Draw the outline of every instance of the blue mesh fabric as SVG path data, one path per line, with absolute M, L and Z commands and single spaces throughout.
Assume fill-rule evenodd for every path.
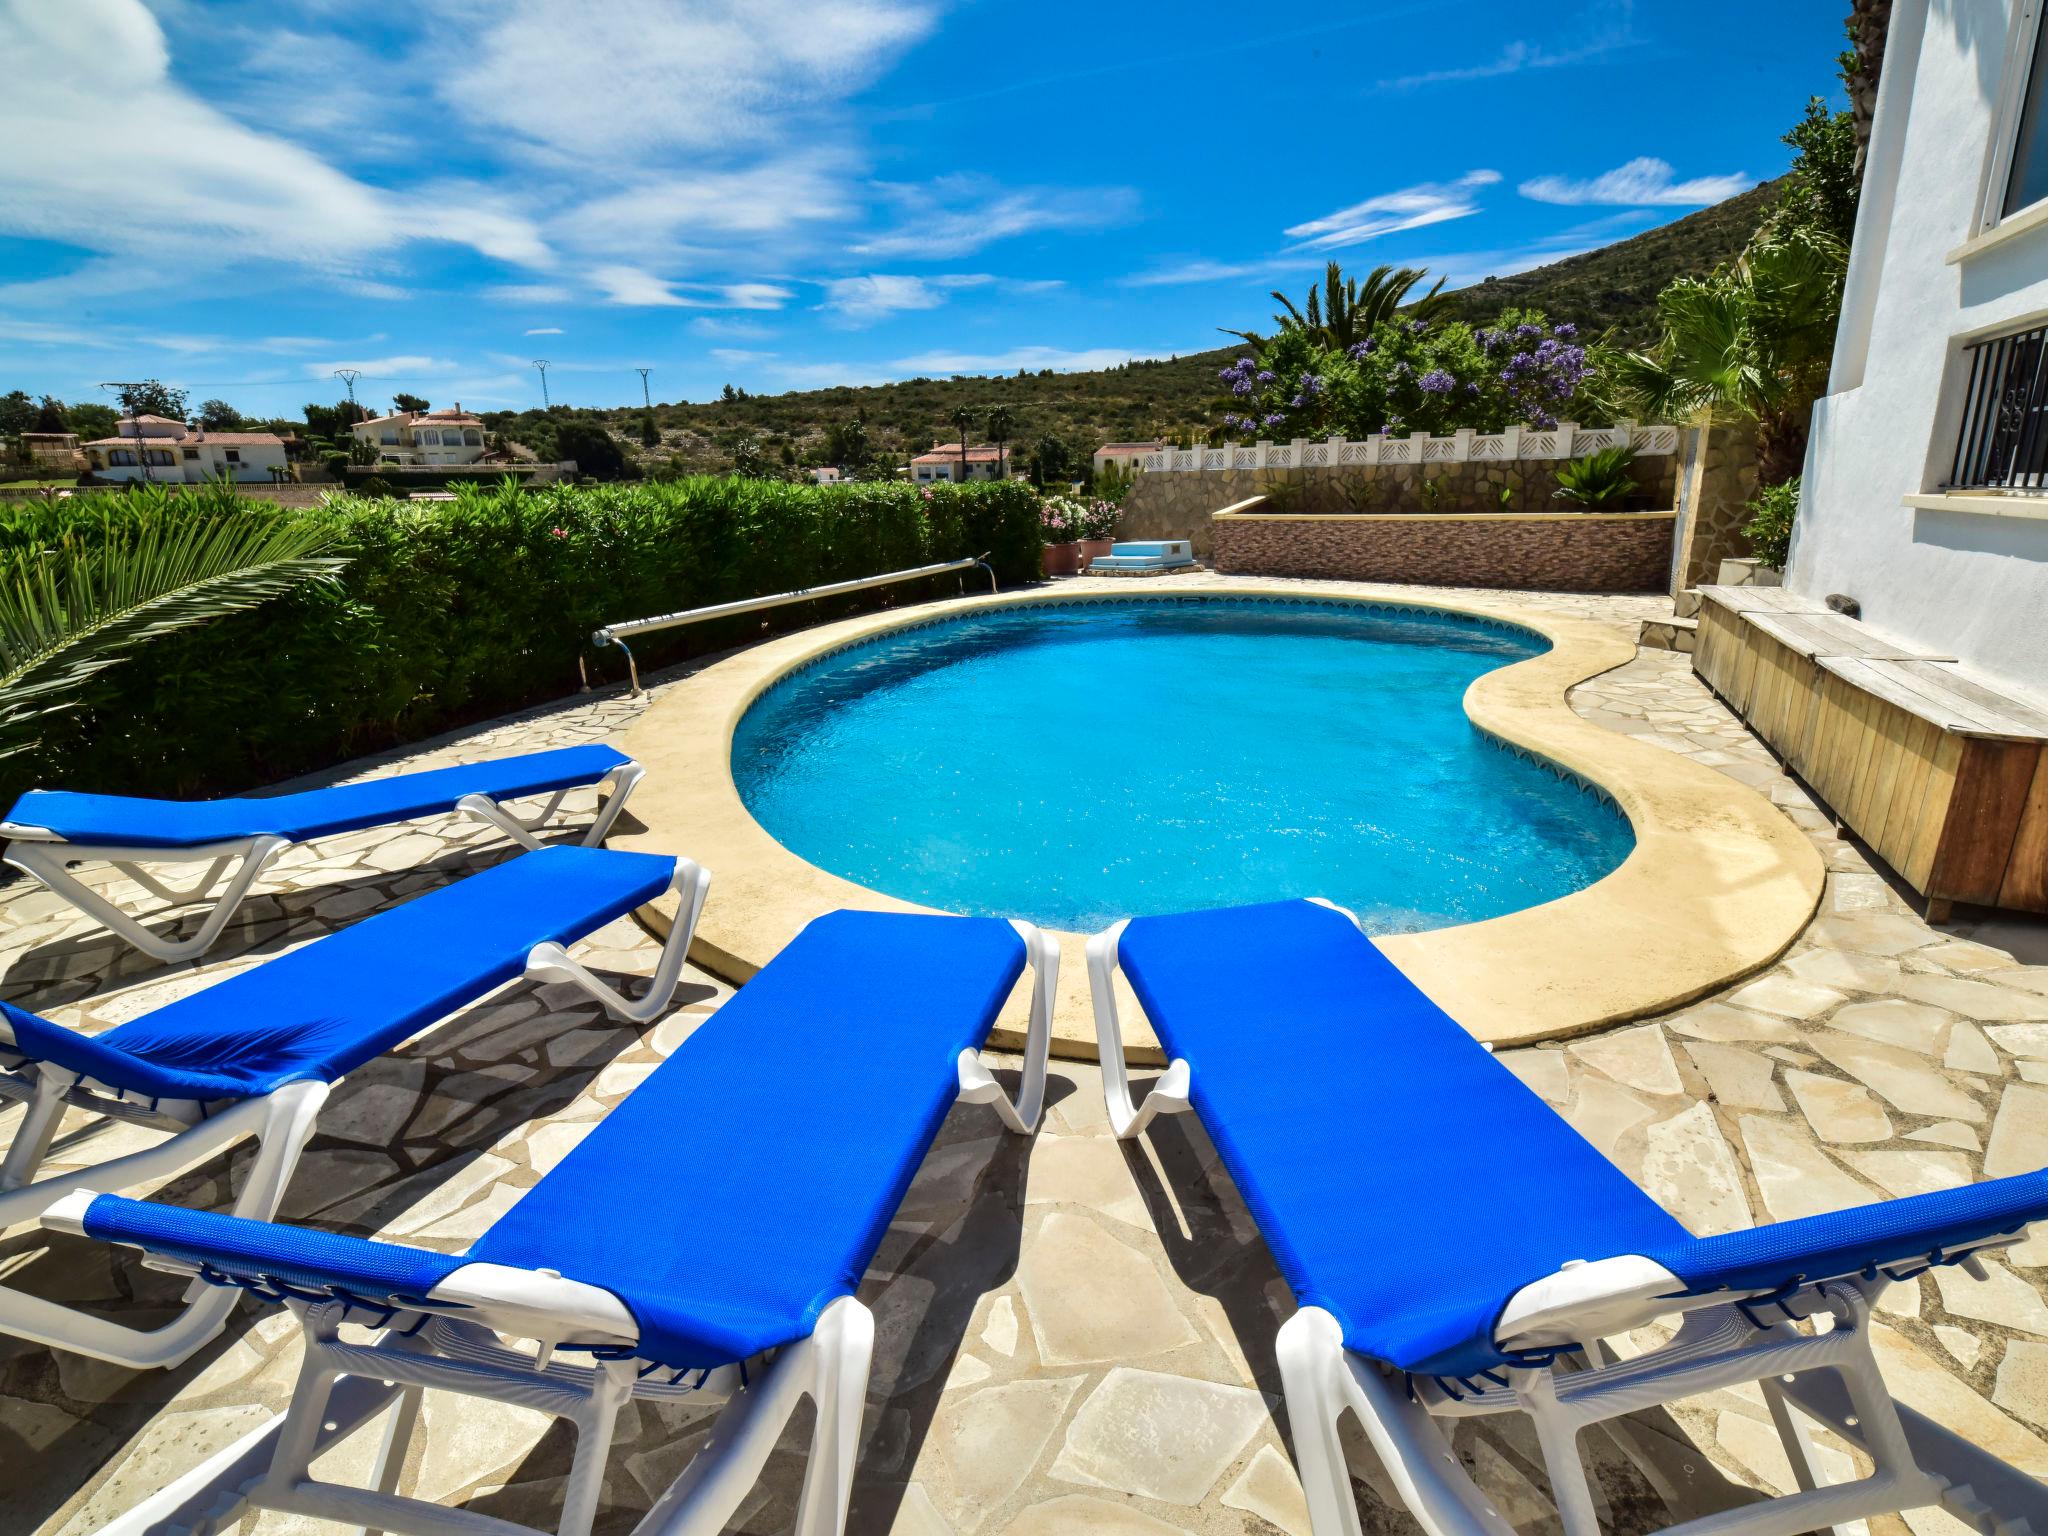
M 673 877 L 673 858 L 607 849 L 552 847 L 520 856 L 409 902 L 91 1038 L 2 1002 L 0 1008 L 23 1055 L 74 1070 L 107 1084 L 161 1098 L 209 1100 L 257 1096 L 295 1079 L 333 1080 L 522 973 L 528 950 L 545 940 L 568 944 L 664 893 Z
M 1774 1289 L 1789 1283 L 1849 1276 L 1873 1267 L 1916 1269 L 1919 1262 L 1970 1242 L 2018 1231 L 2032 1221 L 2048 1220 L 2048 1172 L 2036 1171 L 1705 1238 L 1690 1238 L 1678 1244 L 1642 1251 L 1685 1281 L 1689 1292 Z
M 1405 978 L 1343 915 L 1309 902 L 1295 902 L 1132 920 L 1121 939 L 1120 961 L 1167 1052 L 1190 1062 L 1192 1100 L 1300 1304 L 1324 1307 L 1340 1322 L 1348 1348 L 1420 1373 L 1463 1376 L 1502 1363 L 1491 1337 L 1498 1312 L 1515 1289 L 1573 1259 L 1639 1252 L 1685 1240 L 1686 1231 Z
M 587 745 L 383 778 L 367 782 L 282 795 L 186 802 L 57 791 L 30 790 L 17 800 L 5 819 L 21 825 L 44 827 L 76 844 L 178 848 L 273 834 L 296 842 L 446 812 L 468 794 L 482 794 L 501 800 L 590 785 L 629 759 L 608 746 Z
M 826 1304 L 853 1292 L 957 1091 L 957 1055 L 983 1043 L 1024 965 L 1023 943 L 1007 923 L 991 919 L 846 911 L 818 918 L 723 1006 L 472 1248 L 475 1260 L 547 1268 L 613 1291 L 631 1307 L 643 1331 L 640 1354 L 676 1368 L 714 1367 L 805 1336 Z
M 89 1206 L 83 1223 L 87 1234 L 105 1241 L 129 1244 L 156 1254 L 192 1262 L 244 1281 L 279 1282 L 299 1290 L 334 1291 L 373 1302 L 421 1298 L 468 1260 L 409 1247 L 101 1194 Z

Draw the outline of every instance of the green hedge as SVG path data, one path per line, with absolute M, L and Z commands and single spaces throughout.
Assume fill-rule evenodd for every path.
M 1038 496 L 1020 483 L 919 488 L 899 484 L 826 486 L 704 477 L 656 484 L 462 489 L 453 503 L 411 503 L 337 496 L 319 510 L 240 513 L 343 519 L 351 562 L 336 590 L 304 589 L 245 614 L 162 640 L 107 675 L 88 707 L 56 723 L 38 753 L 0 763 L 0 806 L 32 782 L 105 792 L 186 796 L 239 791 L 575 691 L 582 660 L 594 684 L 624 677 L 618 649 L 593 650 L 588 634 L 603 623 L 908 568 L 987 551 L 1006 588 L 1039 574 Z M 958 591 L 955 576 L 645 636 L 633 645 L 642 670 L 836 616 Z M 0 543 L 40 542 L 127 515 L 119 494 L 21 506 L 0 523 Z

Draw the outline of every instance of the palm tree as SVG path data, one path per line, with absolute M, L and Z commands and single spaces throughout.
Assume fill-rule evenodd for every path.
M 964 485 L 969 476 L 968 444 L 974 418 L 970 410 L 964 404 L 956 409 L 949 418 L 959 434 L 959 445 L 961 465 L 960 480 Z
M 241 510 L 213 512 L 159 491 L 152 505 L 68 530 L 54 545 L 19 548 L 0 554 L 0 758 L 35 747 L 46 719 L 77 706 L 89 682 L 155 638 L 245 610 L 306 582 L 331 582 L 347 561 L 324 553 L 339 543 L 341 525 L 319 516 L 279 516 Z
M 1277 289 L 1270 295 L 1283 309 L 1273 317 L 1278 331 L 1300 330 L 1318 345 L 1341 350 L 1366 340 L 1378 326 L 1405 310 L 1410 319 L 1427 322 L 1441 316 L 1455 300 L 1442 292 L 1441 278 L 1420 298 L 1410 303 L 1407 295 L 1427 277 L 1426 269 L 1378 266 L 1362 281 L 1344 278 L 1339 262 L 1330 261 L 1321 288 L 1311 287 L 1301 308 Z M 1267 339 L 1257 332 L 1225 330 L 1257 348 Z
M 1657 298 L 1660 339 L 1650 353 L 1624 353 L 1615 363 L 1616 386 L 1652 419 L 1715 421 L 1749 419 L 1757 426 L 1760 482 L 1767 487 L 1788 480 L 1802 470 L 1811 403 L 1825 389 L 1846 272 L 1847 249 L 1838 239 L 1808 227 L 1769 232 L 1753 241 L 1733 265 L 1703 279 L 1676 279 Z
M 992 409 L 987 420 L 986 429 L 995 449 L 995 478 L 1003 478 L 1003 449 L 1015 428 L 1011 412 L 1005 407 L 999 405 Z

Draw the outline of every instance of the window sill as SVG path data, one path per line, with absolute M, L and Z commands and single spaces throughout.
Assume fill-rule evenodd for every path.
M 1960 264 L 2023 235 L 2048 225 L 2048 200 L 2034 204 L 1998 222 L 1949 251 L 1944 259 L 1947 264 Z
M 2048 496 L 2033 496 L 1951 493 L 1907 494 L 1902 501 L 1911 509 L 2041 520 L 2048 521 Z

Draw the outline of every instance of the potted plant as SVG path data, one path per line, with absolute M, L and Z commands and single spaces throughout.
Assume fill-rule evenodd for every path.
M 1071 498 L 1056 496 L 1045 499 L 1041 509 L 1041 525 L 1043 538 L 1042 569 L 1047 577 L 1074 575 L 1079 573 L 1082 563 L 1079 541 L 1083 508 Z
M 1083 509 L 1080 524 L 1079 552 L 1084 570 L 1097 557 L 1109 555 L 1113 550 L 1120 510 L 1114 502 L 1103 498 L 1096 498 Z

